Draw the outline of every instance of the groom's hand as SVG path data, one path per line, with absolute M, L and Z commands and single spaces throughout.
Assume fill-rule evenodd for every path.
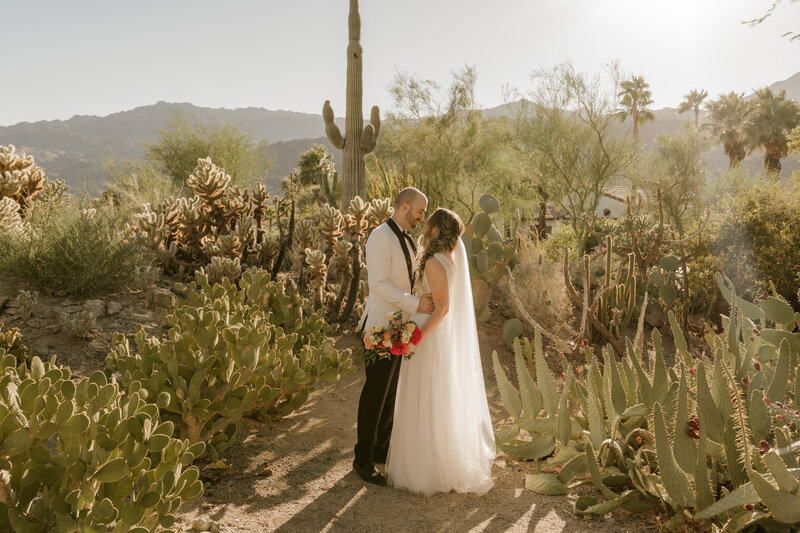
M 420 297 L 417 312 L 425 314 L 431 314 L 434 309 L 434 304 L 432 296 L 429 292 Z

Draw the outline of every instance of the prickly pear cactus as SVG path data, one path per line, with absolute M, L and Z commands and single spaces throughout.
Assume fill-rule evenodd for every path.
M 179 284 L 175 289 L 186 296 L 166 311 L 165 323 L 170 328 L 166 338 L 148 337 L 140 326 L 135 339 L 135 354 L 125 336 L 114 335 L 112 352 L 106 364 L 122 372 L 122 385 L 130 390 L 146 389 L 151 397 L 169 398 L 168 405 L 162 407 L 162 416 L 176 425 L 182 437 L 192 442 L 205 442 L 213 459 L 230 445 L 244 415 L 259 415 L 269 422 L 301 407 L 318 381 L 332 381 L 354 370 L 349 351 L 335 350 L 333 339 L 327 336 L 329 327 L 319 314 L 310 311 L 306 302 L 294 291 L 272 280 L 266 271 L 257 269 L 244 272 L 237 287 L 227 278 L 213 285 L 202 271 L 197 273 L 193 282 L 187 286 Z
M 506 275 L 506 267 L 513 268 L 517 260 L 517 251 L 515 242 L 506 241 L 491 219 L 491 215 L 499 211 L 500 206 L 498 200 L 493 195 L 485 195 L 478 201 L 482 211 L 478 213 L 467 227 L 462 237 L 468 257 L 472 283 L 473 301 L 476 311 L 477 318 L 481 321 L 486 321 L 490 316 L 488 304 L 493 286 Z
M 173 438 L 174 424 L 160 420 L 159 408 L 168 407 L 169 395 L 153 397 L 159 404 L 148 403 L 146 392 L 133 389 L 122 395 L 117 382 L 98 370 L 89 377 L 74 381 L 68 368 L 33 357 L 29 363 L 19 363 L 19 355 L 0 347 L 0 363 L 3 373 L 0 385 L 0 461 L 4 475 L 0 476 L 0 531 L 98 531 L 114 525 L 116 531 L 165 531 L 173 525 L 175 512 L 182 501 L 191 501 L 201 497 L 202 489 L 198 468 L 189 466 L 203 450 L 203 443 L 193 444 Z

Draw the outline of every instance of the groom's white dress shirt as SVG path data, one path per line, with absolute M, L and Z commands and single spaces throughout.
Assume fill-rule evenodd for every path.
M 420 298 L 411 294 L 411 284 L 404 254 L 399 239 L 386 222 L 385 222 L 371 232 L 366 244 L 366 263 L 369 291 L 368 298 L 360 322 L 365 328 L 374 327 L 381 327 L 387 323 L 385 315 L 402 310 L 406 321 L 416 312 Z M 414 250 L 406 243 L 413 267 L 415 260 Z

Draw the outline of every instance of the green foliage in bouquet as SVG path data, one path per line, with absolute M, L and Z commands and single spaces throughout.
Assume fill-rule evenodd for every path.
M 182 436 L 192 442 L 205 442 L 213 459 L 230 445 L 244 415 L 258 415 L 268 422 L 286 415 L 300 407 L 319 381 L 333 381 L 354 370 L 349 352 L 335 349 L 333 339 L 327 336 L 330 327 L 318 312 L 312 312 L 296 291 L 272 280 L 264 270 L 250 270 L 243 273 L 238 285 L 232 283 L 226 278 L 212 285 L 203 271 L 196 273 L 195 280 L 187 286 L 178 284 L 177 291 L 186 295 L 166 311 L 165 323 L 169 328 L 166 338 L 149 337 L 140 326 L 135 339 L 136 352 L 132 351 L 127 339 L 119 333 L 113 337 L 113 350 L 105 362 L 122 373 L 122 385 L 130 390 L 146 389 L 153 397 L 168 398 L 161 410 L 162 416 L 176 425 Z
M 717 274 L 719 287 L 732 306 L 731 317 L 723 317 L 724 333 L 705 333 L 714 360 L 689 354 L 686 337 L 671 312 L 669 316 L 676 349 L 676 367 L 666 367 L 659 332 L 653 331 L 654 354 L 644 354 L 627 341 L 626 355 L 618 361 L 608 345 L 600 358 L 586 349 L 588 366 L 576 370 L 564 361 L 565 380 L 560 393 L 543 354 L 538 330 L 533 351 L 527 341 L 515 343 L 515 358 L 519 390 L 512 385 L 494 353 L 495 376 L 510 420 L 495 431 L 500 450 L 520 460 L 546 460 L 550 466 L 562 465 L 557 475 L 532 474 L 525 484 L 532 490 L 556 495 L 583 483 L 592 483 L 603 495 L 604 501 L 581 495 L 574 505 L 575 514 L 605 514 L 619 507 L 638 512 L 662 504 L 675 514 L 666 527 L 674 529 L 688 517 L 694 520 L 714 519 L 727 524 L 725 531 L 740 531 L 754 524 L 769 531 L 800 523 L 800 466 L 797 453 L 800 448 L 800 415 L 788 404 L 800 398 L 800 380 L 796 370 L 800 353 L 800 316 L 780 297 L 769 297 L 756 306 L 736 296 L 731 284 Z M 535 364 L 536 380 L 528 372 L 528 363 Z
M 194 444 L 173 438 L 174 423 L 160 420 L 158 408 L 167 406 L 169 395 L 158 397 L 159 406 L 148 402 L 147 391 L 132 388 L 123 394 L 114 380 L 109 381 L 103 372 L 96 371 L 88 378 L 72 379 L 68 368 L 33 357 L 29 363 L 22 362 L 25 354 L 3 341 L 0 345 L 0 363 L 3 373 L 0 383 L 0 530 L 23 532 L 55 531 L 68 532 L 95 530 L 126 532 L 171 531 L 180 502 L 196 500 L 203 493 L 198 468 L 189 466 L 205 447 L 202 443 Z

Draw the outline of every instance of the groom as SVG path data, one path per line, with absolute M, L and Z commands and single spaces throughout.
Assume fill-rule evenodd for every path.
M 374 327 L 381 327 L 386 324 L 385 315 L 402 310 L 406 320 L 415 312 L 430 314 L 433 310 L 433 301 L 429 293 L 419 297 L 411 295 L 414 284 L 414 269 L 416 248 L 407 231 L 416 227 L 424 219 L 428 201 L 424 194 L 416 188 L 406 188 L 399 193 L 395 200 L 393 216 L 371 232 L 366 244 L 366 265 L 368 276 L 369 294 L 361 321 L 361 331 Z M 374 468 L 374 462 L 385 463 L 392 428 L 395 399 L 399 372 L 399 365 L 391 377 L 392 361 L 384 358 L 366 364 L 366 380 L 359 400 L 357 433 L 358 439 L 355 449 L 354 469 L 366 482 L 386 485 L 386 479 Z M 377 417 L 388 385 L 388 394 L 379 422 Z M 377 424 L 377 443 L 372 447 Z

